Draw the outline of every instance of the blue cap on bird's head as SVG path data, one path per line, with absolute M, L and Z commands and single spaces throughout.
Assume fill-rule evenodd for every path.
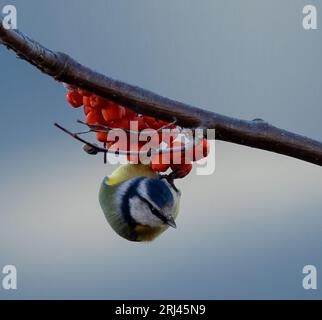
M 174 203 L 174 198 L 172 193 L 169 188 L 169 187 L 164 180 L 147 178 L 142 181 L 142 186 L 138 190 L 138 192 L 142 194 L 146 193 L 147 197 L 152 200 L 157 207 L 162 208 L 163 208 L 170 205 L 171 207 Z

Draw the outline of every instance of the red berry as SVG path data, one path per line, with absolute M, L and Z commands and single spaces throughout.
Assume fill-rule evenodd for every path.
M 161 129 L 159 128 L 163 127 L 169 123 L 166 122 L 161 120 L 157 120 L 156 118 L 148 116 L 144 116 L 145 121 L 147 125 L 151 128 L 155 129 L 156 130 Z
M 192 169 L 192 164 L 190 163 L 191 164 L 187 164 L 179 165 L 173 164 L 171 165 L 171 169 L 174 171 L 176 171 L 176 178 L 182 178 L 189 174 Z
M 92 108 L 90 101 L 90 97 L 86 96 L 83 96 L 83 105 L 87 107 Z
M 103 122 L 102 116 L 98 113 L 94 111 L 92 111 L 88 113 L 86 119 L 86 123 L 91 124 L 102 124 Z
M 78 92 L 74 91 L 69 91 L 66 96 L 67 100 L 70 104 L 72 107 L 77 108 L 81 106 L 82 106 L 83 102 L 82 96 L 79 95 Z
M 105 132 L 97 132 L 96 135 L 96 139 L 101 142 L 105 143 L 107 140 L 108 134 Z
M 130 128 L 130 120 L 126 119 L 128 118 L 124 118 L 120 120 L 115 122 L 114 123 L 113 125 L 118 127 L 119 128 L 126 130 L 129 130 Z
M 162 122 L 161 122 L 157 120 L 158 121 L 156 121 L 151 125 L 151 129 L 152 128 L 156 130 L 160 129 L 163 125 L 162 126 Z
M 83 96 L 83 100 L 84 110 L 85 115 L 86 115 L 90 112 L 95 110 L 95 109 L 91 107 L 90 100 L 91 99 L 87 96 Z
M 86 106 L 84 106 L 84 114 L 87 116 L 90 112 L 94 111 L 94 109 L 90 107 Z
M 127 108 L 125 108 L 125 113 L 124 117 L 125 117 L 130 120 L 131 120 L 137 116 L 137 114 L 133 111 Z
M 153 117 L 147 116 L 145 115 L 143 116 L 146 123 L 151 129 L 153 125 L 156 121 L 157 120 Z
M 154 171 L 160 172 L 164 172 L 168 170 L 170 166 L 170 155 L 168 154 L 157 154 L 153 156 L 151 160 L 151 169 Z
M 96 109 L 100 109 L 106 107 L 109 101 L 99 96 L 93 94 L 93 95 L 90 96 L 90 103 L 92 108 Z
M 165 172 L 169 169 L 170 165 L 168 164 L 155 164 L 151 163 L 151 166 L 150 166 L 153 171 L 160 172 Z
M 108 103 L 108 105 L 101 110 L 102 114 L 103 117 L 106 122 L 117 121 L 121 119 L 123 117 L 125 112 L 124 108 L 116 104 L 112 103 Z
M 80 95 L 84 97 L 86 96 L 90 96 L 93 94 L 91 92 L 78 88 L 78 90 L 77 90 Z

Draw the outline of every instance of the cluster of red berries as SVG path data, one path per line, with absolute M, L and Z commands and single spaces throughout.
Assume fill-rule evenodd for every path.
M 72 85 L 67 85 L 68 91 L 66 99 L 73 108 L 78 108 L 82 106 L 86 117 L 86 123 L 92 128 L 96 128 L 98 132 L 96 132 L 96 139 L 112 151 L 117 144 L 117 148 L 128 151 L 146 151 L 146 142 L 139 141 L 134 144 L 130 138 L 132 133 L 130 125 L 134 123 L 138 133 L 145 129 L 152 130 L 156 130 L 158 138 L 157 141 L 159 147 L 163 141 L 170 149 L 184 149 L 185 145 L 183 142 L 175 141 L 179 131 L 170 129 L 177 129 L 176 125 L 165 122 L 149 116 L 139 114 L 135 112 L 92 93 L 78 88 Z M 151 169 L 157 172 L 166 172 L 170 167 L 172 171 L 176 171 L 176 176 L 181 178 L 187 175 L 192 169 L 192 162 L 198 160 L 207 156 L 209 151 L 208 141 L 204 138 L 199 145 L 190 150 L 156 154 L 151 157 L 150 162 Z M 127 133 L 124 145 L 109 136 L 109 128 L 116 129 L 124 129 Z M 128 160 L 131 162 L 140 163 L 140 158 L 138 154 L 128 154 Z M 168 133 L 161 132 L 163 128 L 166 128 Z

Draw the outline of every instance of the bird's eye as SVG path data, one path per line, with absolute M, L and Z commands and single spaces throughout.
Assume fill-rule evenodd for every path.
M 159 210 L 151 205 L 150 204 L 150 209 L 152 213 L 153 214 L 159 217 L 160 217 L 160 213 Z
M 157 209 L 152 206 L 150 206 L 150 209 L 152 213 L 157 213 L 158 212 Z

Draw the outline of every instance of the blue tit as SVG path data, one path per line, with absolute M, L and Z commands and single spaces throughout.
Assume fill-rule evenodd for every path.
M 151 241 L 163 232 L 170 226 L 176 228 L 175 220 L 179 211 L 179 205 L 181 193 L 172 184 L 168 183 L 166 179 L 162 179 L 153 171 L 148 166 L 140 164 L 127 164 L 121 166 L 114 171 L 110 177 L 105 177 L 101 185 L 99 195 L 99 199 L 101 207 L 107 220 L 113 229 L 122 237 L 131 241 Z

